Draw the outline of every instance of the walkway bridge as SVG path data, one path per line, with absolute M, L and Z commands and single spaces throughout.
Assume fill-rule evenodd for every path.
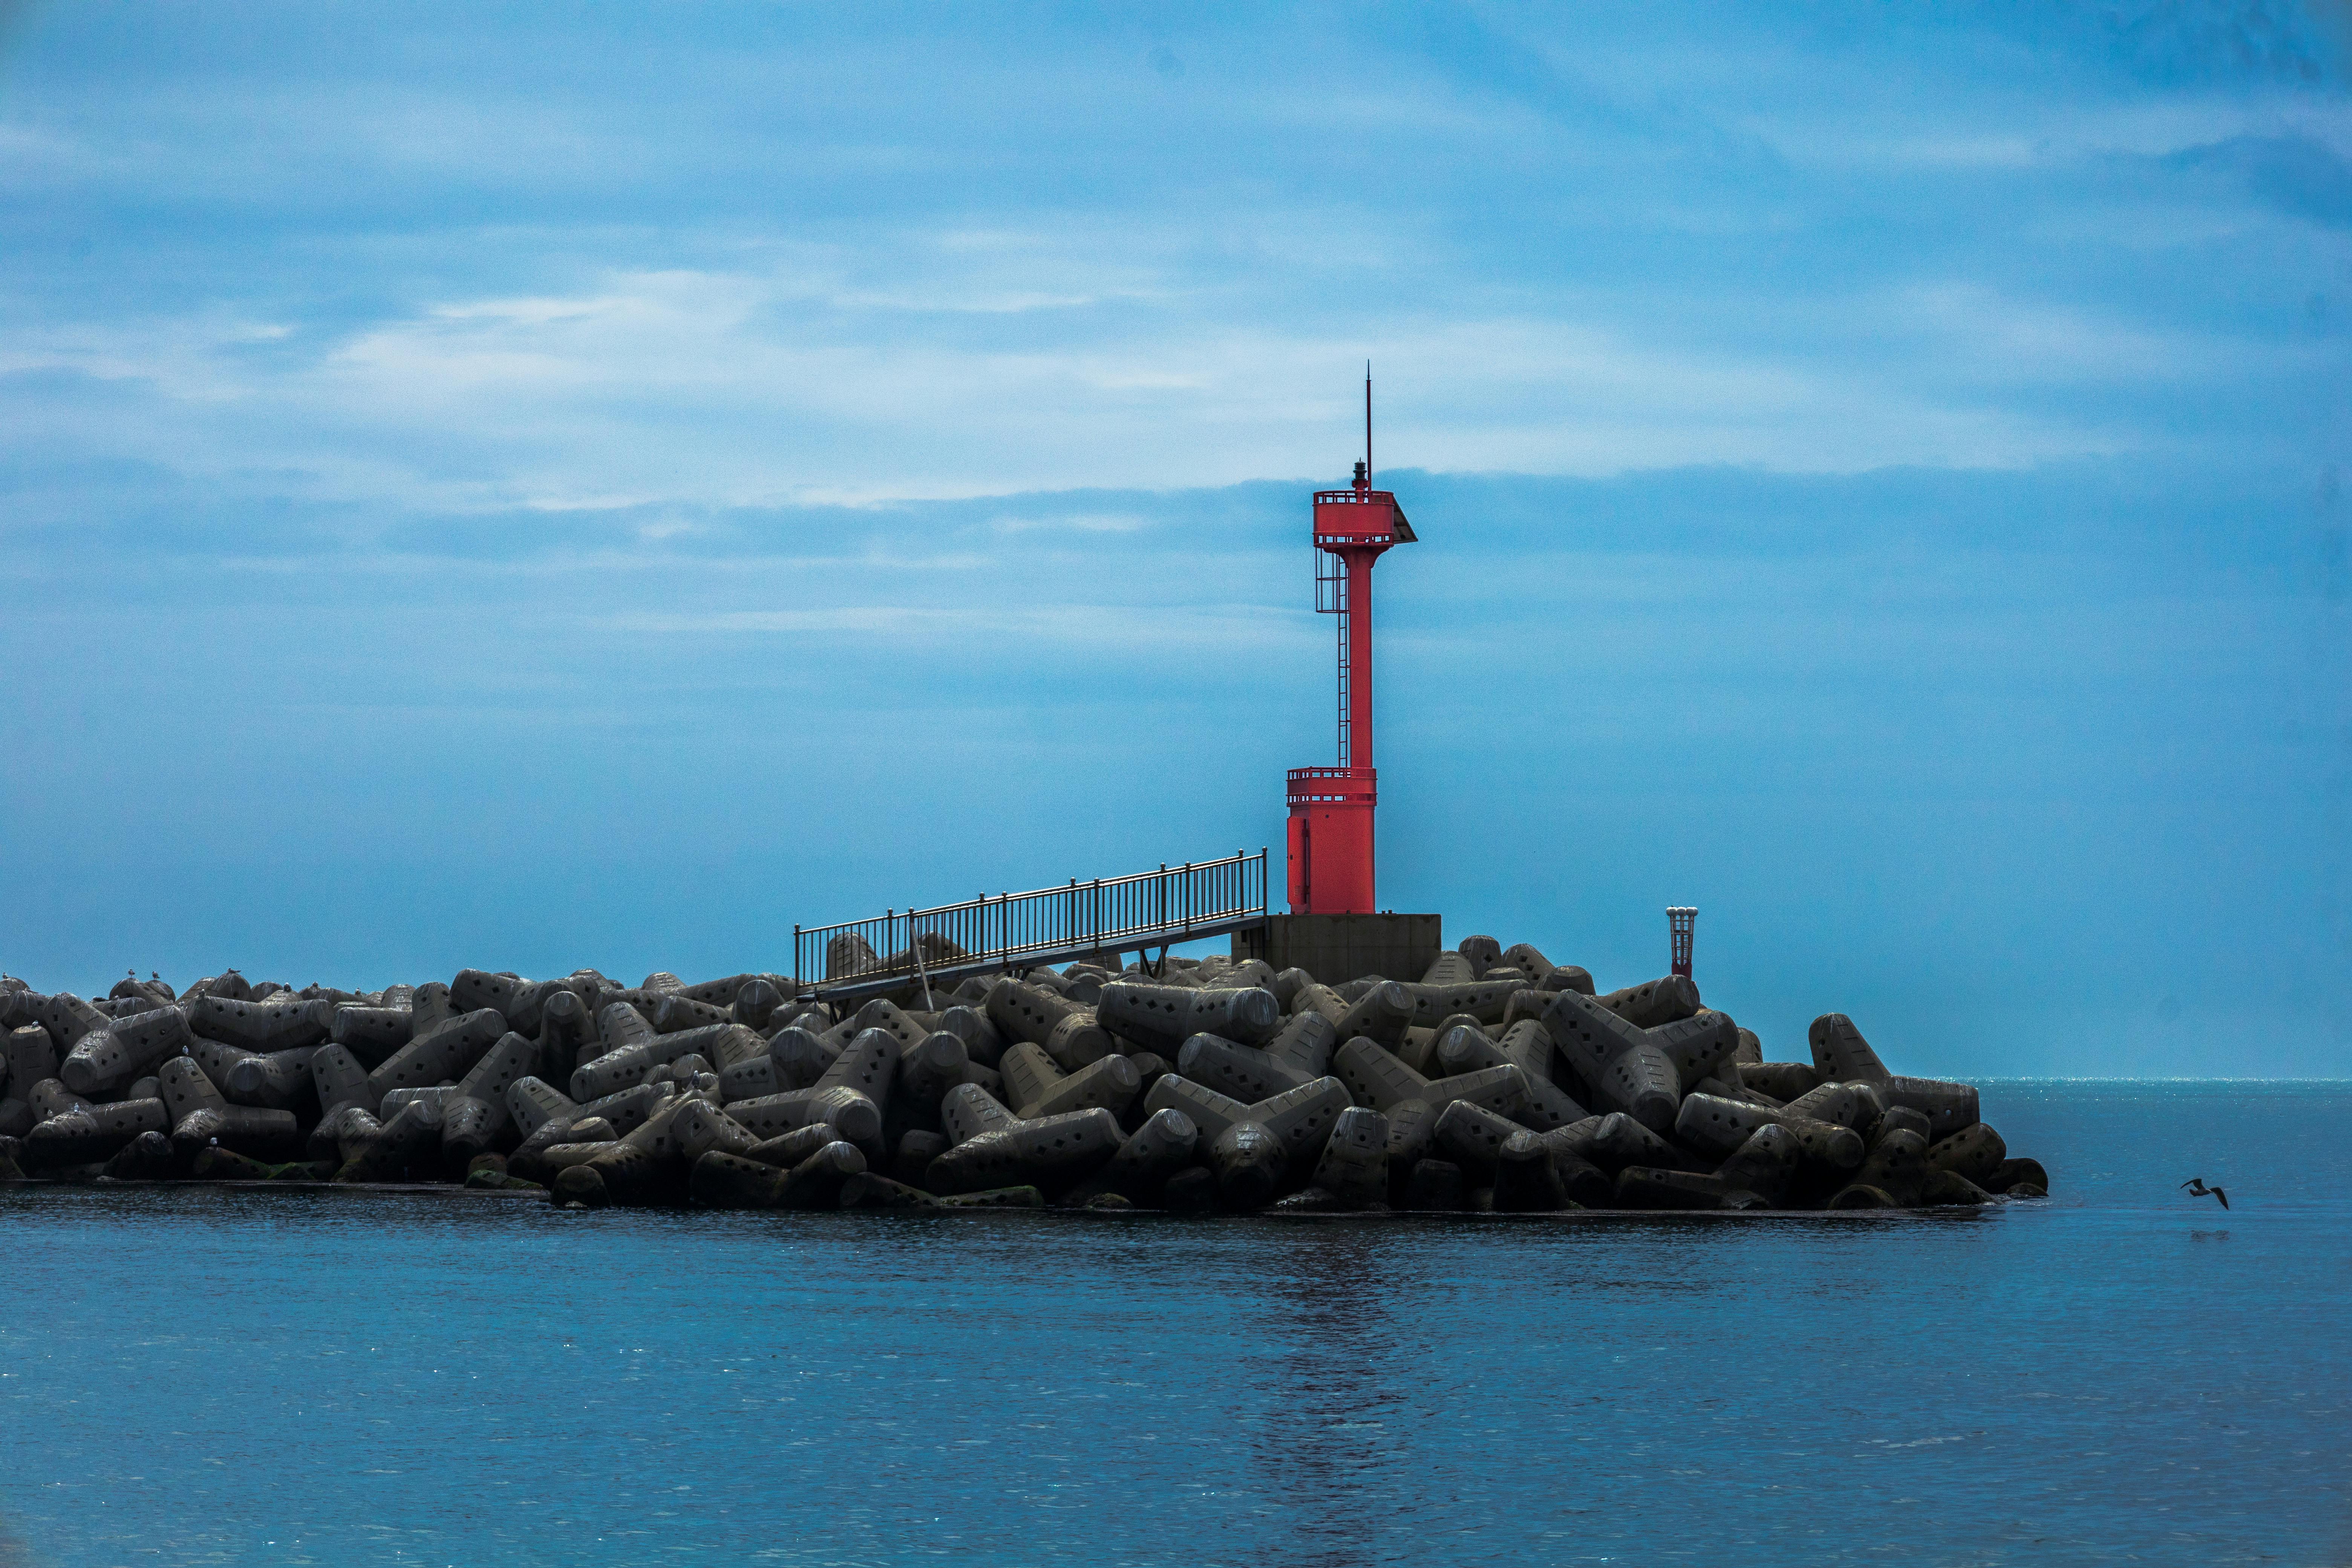
M 1066 885 L 931 908 L 886 911 L 884 917 L 793 930 L 793 968 L 805 996 L 847 1001 L 898 989 L 910 981 L 935 985 L 982 972 L 1020 970 L 1100 955 L 1172 945 L 1263 926 L 1267 919 L 1267 850 L 1227 858 Z

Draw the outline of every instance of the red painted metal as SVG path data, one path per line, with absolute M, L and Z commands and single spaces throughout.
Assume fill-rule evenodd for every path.
M 1373 750 L 1371 573 L 1380 555 L 1396 544 L 1418 542 L 1393 494 L 1370 488 L 1369 463 L 1360 465 L 1353 488 L 1314 493 L 1313 542 L 1318 552 L 1318 611 L 1338 616 L 1338 767 L 1294 769 L 1288 774 L 1289 894 L 1294 913 L 1376 912 L 1374 815 L 1378 797 Z
M 1287 776 L 1289 890 L 1293 912 L 1372 912 L 1376 908 L 1373 824 L 1377 795 L 1375 769 L 1343 766 L 1293 769 Z

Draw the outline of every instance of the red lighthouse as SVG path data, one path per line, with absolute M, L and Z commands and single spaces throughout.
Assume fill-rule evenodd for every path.
M 1373 763 L 1372 569 L 1381 554 L 1395 545 L 1417 541 L 1392 493 L 1370 488 L 1370 381 L 1366 379 L 1366 459 L 1358 463 L 1351 489 L 1315 492 L 1313 506 L 1313 542 L 1317 552 L 1317 610 L 1338 617 L 1338 766 L 1293 769 L 1288 773 L 1288 897 L 1293 914 L 1360 914 L 1376 912 L 1374 816 L 1378 779 Z

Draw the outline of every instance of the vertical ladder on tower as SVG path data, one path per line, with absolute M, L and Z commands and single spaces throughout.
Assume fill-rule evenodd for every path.
M 1349 629 L 1350 613 L 1346 570 L 1341 557 L 1318 548 L 1316 552 L 1316 572 L 1317 612 L 1336 616 L 1338 663 L 1338 765 L 1343 768 L 1352 766 L 1351 674 L 1349 660 Z

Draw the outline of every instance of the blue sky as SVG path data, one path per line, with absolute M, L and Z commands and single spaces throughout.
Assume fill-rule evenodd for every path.
M 2352 499 L 2351 13 L 2263 5 L 1009 9 L 42 6 L 0 15 L 0 966 L 47 987 L 101 987 L 128 966 L 373 984 L 485 966 L 711 973 L 785 963 L 791 925 L 1280 843 L 1282 770 L 1331 757 L 1330 625 L 1312 616 L 1306 491 L 1348 471 L 1365 357 L 1380 377 L 1379 461 L 1424 539 L 1379 572 L 1382 899 L 1633 982 L 1664 967 L 1665 903 L 1697 903 L 1702 986 L 1788 1056 L 1816 1012 L 1847 1010 L 1901 1069 L 1958 1073 L 2352 1074 Z

